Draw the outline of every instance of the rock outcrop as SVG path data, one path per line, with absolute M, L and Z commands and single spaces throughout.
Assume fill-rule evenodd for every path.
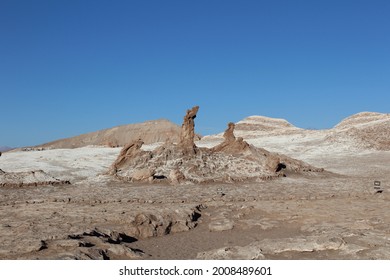
M 0 169 L 0 186 L 5 187 L 15 187 L 34 186 L 57 185 L 63 185 L 70 184 L 70 181 L 57 179 L 49 175 L 42 170 L 38 170 L 23 172 L 6 172 Z
M 53 236 L 43 238 L 31 237 L 27 238 L 28 244 L 28 248 L 18 248 L 19 253 L 23 250 L 26 257 L 33 253 L 35 259 L 98 259 L 102 260 L 115 259 L 142 259 L 146 254 L 140 250 L 132 247 L 133 243 L 137 241 L 153 237 L 158 237 L 170 234 L 189 231 L 196 227 L 201 216 L 202 205 L 198 205 L 193 208 L 177 209 L 174 211 L 163 209 L 143 211 L 135 215 L 135 217 L 124 217 L 120 225 L 114 225 L 110 224 L 106 225 L 99 225 L 89 229 L 84 229 L 80 232 L 64 234 L 60 236 Z M 1 258 L 1 249 L 0 251 L 0 260 Z
M 229 123 L 228 126 L 223 135 L 224 139 L 224 141 L 220 144 L 213 148 L 212 147 L 212 151 L 217 152 L 221 152 L 233 154 L 238 154 L 246 151 L 250 149 L 250 145 L 246 142 L 244 141 L 242 137 L 236 138 L 234 134 L 235 124 L 233 123 Z
M 197 207 L 188 211 L 178 211 L 171 213 L 155 214 L 157 213 L 141 213 L 137 214 L 126 231 L 126 235 L 127 234 L 138 239 L 143 239 L 153 237 L 161 236 L 169 234 L 188 231 L 192 229 L 197 225 L 198 221 L 197 221 L 200 216 L 200 209 L 201 208 Z
M 241 138 L 236 138 L 234 134 L 235 124 L 229 123 L 224 135 L 224 141 L 219 145 L 210 149 L 197 147 L 194 142 L 195 132 L 195 125 L 194 120 L 200 107 L 196 106 L 186 112 L 182 127 L 180 142 L 176 144 L 168 142 L 152 151 L 142 151 L 142 140 L 138 140 L 127 145 L 121 152 L 119 156 L 110 169 L 109 173 L 123 180 L 134 182 L 151 182 L 164 180 L 174 184 L 189 182 L 194 183 L 227 182 L 251 180 L 264 180 L 284 176 L 284 171 L 299 172 L 319 172 L 324 170 L 286 156 L 270 152 L 264 149 L 254 147 Z
M 144 253 L 140 250 L 136 250 L 130 247 L 132 242 L 138 240 L 125 234 L 125 233 L 103 228 L 95 228 L 79 234 L 72 234 L 63 239 L 56 239 L 42 240 L 40 248 L 35 254 L 38 259 L 74 260 L 99 260 L 122 259 L 139 259 L 143 257 Z
M 119 168 L 123 168 L 127 164 L 134 164 L 133 160 L 141 158 L 144 155 L 148 153 L 140 149 L 144 143 L 141 139 L 139 139 L 126 145 L 122 149 L 119 155 L 116 160 L 113 164 L 111 168 L 112 169 L 111 173 L 114 174 L 118 171 Z
M 196 106 L 189 110 L 188 109 L 184 118 L 181 130 L 179 146 L 187 153 L 191 154 L 195 154 L 196 152 L 196 148 L 197 148 L 194 142 L 195 136 L 195 124 L 194 120 L 196 117 L 197 113 L 199 109 L 199 106 Z

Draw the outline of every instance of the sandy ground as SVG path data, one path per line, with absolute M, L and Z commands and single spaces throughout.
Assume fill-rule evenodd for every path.
M 308 175 L 287 174 L 287 177 L 264 182 L 205 185 L 137 185 L 116 181 L 104 174 L 119 152 L 118 148 L 89 147 L 70 150 L 54 150 L 4 153 L 0 159 L 0 169 L 11 172 L 41 169 L 54 177 L 71 181 L 72 185 L 13 188 L 0 188 L 0 259 L 66 259 L 70 258 L 155 259 L 390 259 L 390 152 L 347 149 L 340 147 L 316 147 L 313 143 L 309 146 L 303 143 L 287 146 L 285 141 L 276 142 L 269 139 L 261 142 L 253 139 L 253 143 L 271 150 L 279 147 L 279 151 L 307 162 L 317 167 L 324 167 L 328 172 Z M 154 215 L 152 221 L 135 223 L 139 214 Z M 374 188 L 374 181 L 381 181 L 381 192 Z M 155 237 L 145 238 L 149 233 Z M 317 140 L 313 135 L 311 142 Z

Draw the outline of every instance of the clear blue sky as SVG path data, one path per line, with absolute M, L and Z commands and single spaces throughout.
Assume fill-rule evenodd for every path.
M 349 115 L 363 111 L 390 112 L 390 1 L 328 0 L 321 1 L 277 0 L 176 0 L 101 1 L 47 0 L 0 0 L 0 145 L 17 146 L 34 145 L 118 125 L 166 118 L 180 125 L 186 109 L 196 105 L 200 106 L 196 127 L 198 133 L 205 135 L 223 131 L 229 121 L 235 122 L 250 115 L 261 115 L 284 118 L 301 128 L 330 128 Z

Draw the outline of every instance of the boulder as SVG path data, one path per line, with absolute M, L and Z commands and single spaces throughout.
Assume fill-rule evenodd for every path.
M 147 168 L 145 168 L 141 169 L 135 170 L 132 176 L 132 180 L 135 181 L 148 181 L 152 180 L 155 173 L 155 171 Z

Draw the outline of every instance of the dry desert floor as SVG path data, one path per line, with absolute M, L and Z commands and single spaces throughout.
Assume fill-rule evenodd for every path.
M 293 174 L 267 181 L 196 185 L 188 184 L 177 186 L 165 184 L 132 184 L 118 181 L 105 174 L 120 152 L 119 148 L 91 147 L 37 151 L 21 151 L 4 153 L 0 159 L 0 168 L 7 172 L 17 171 L 42 170 L 56 178 L 70 181 L 71 185 L 12 187 L 0 187 L 0 259 L 390 259 L 390 152 L 366 150 L 317 150 L 313 144 L 310 149 L 283 148 L 282 144 L 270 141 L 288 155 L 305 161 L 317 167 L 325 168 L 326 172 L 303 175 Z M 375 188 L 374 181 L 381 181 L 381 188 Z

